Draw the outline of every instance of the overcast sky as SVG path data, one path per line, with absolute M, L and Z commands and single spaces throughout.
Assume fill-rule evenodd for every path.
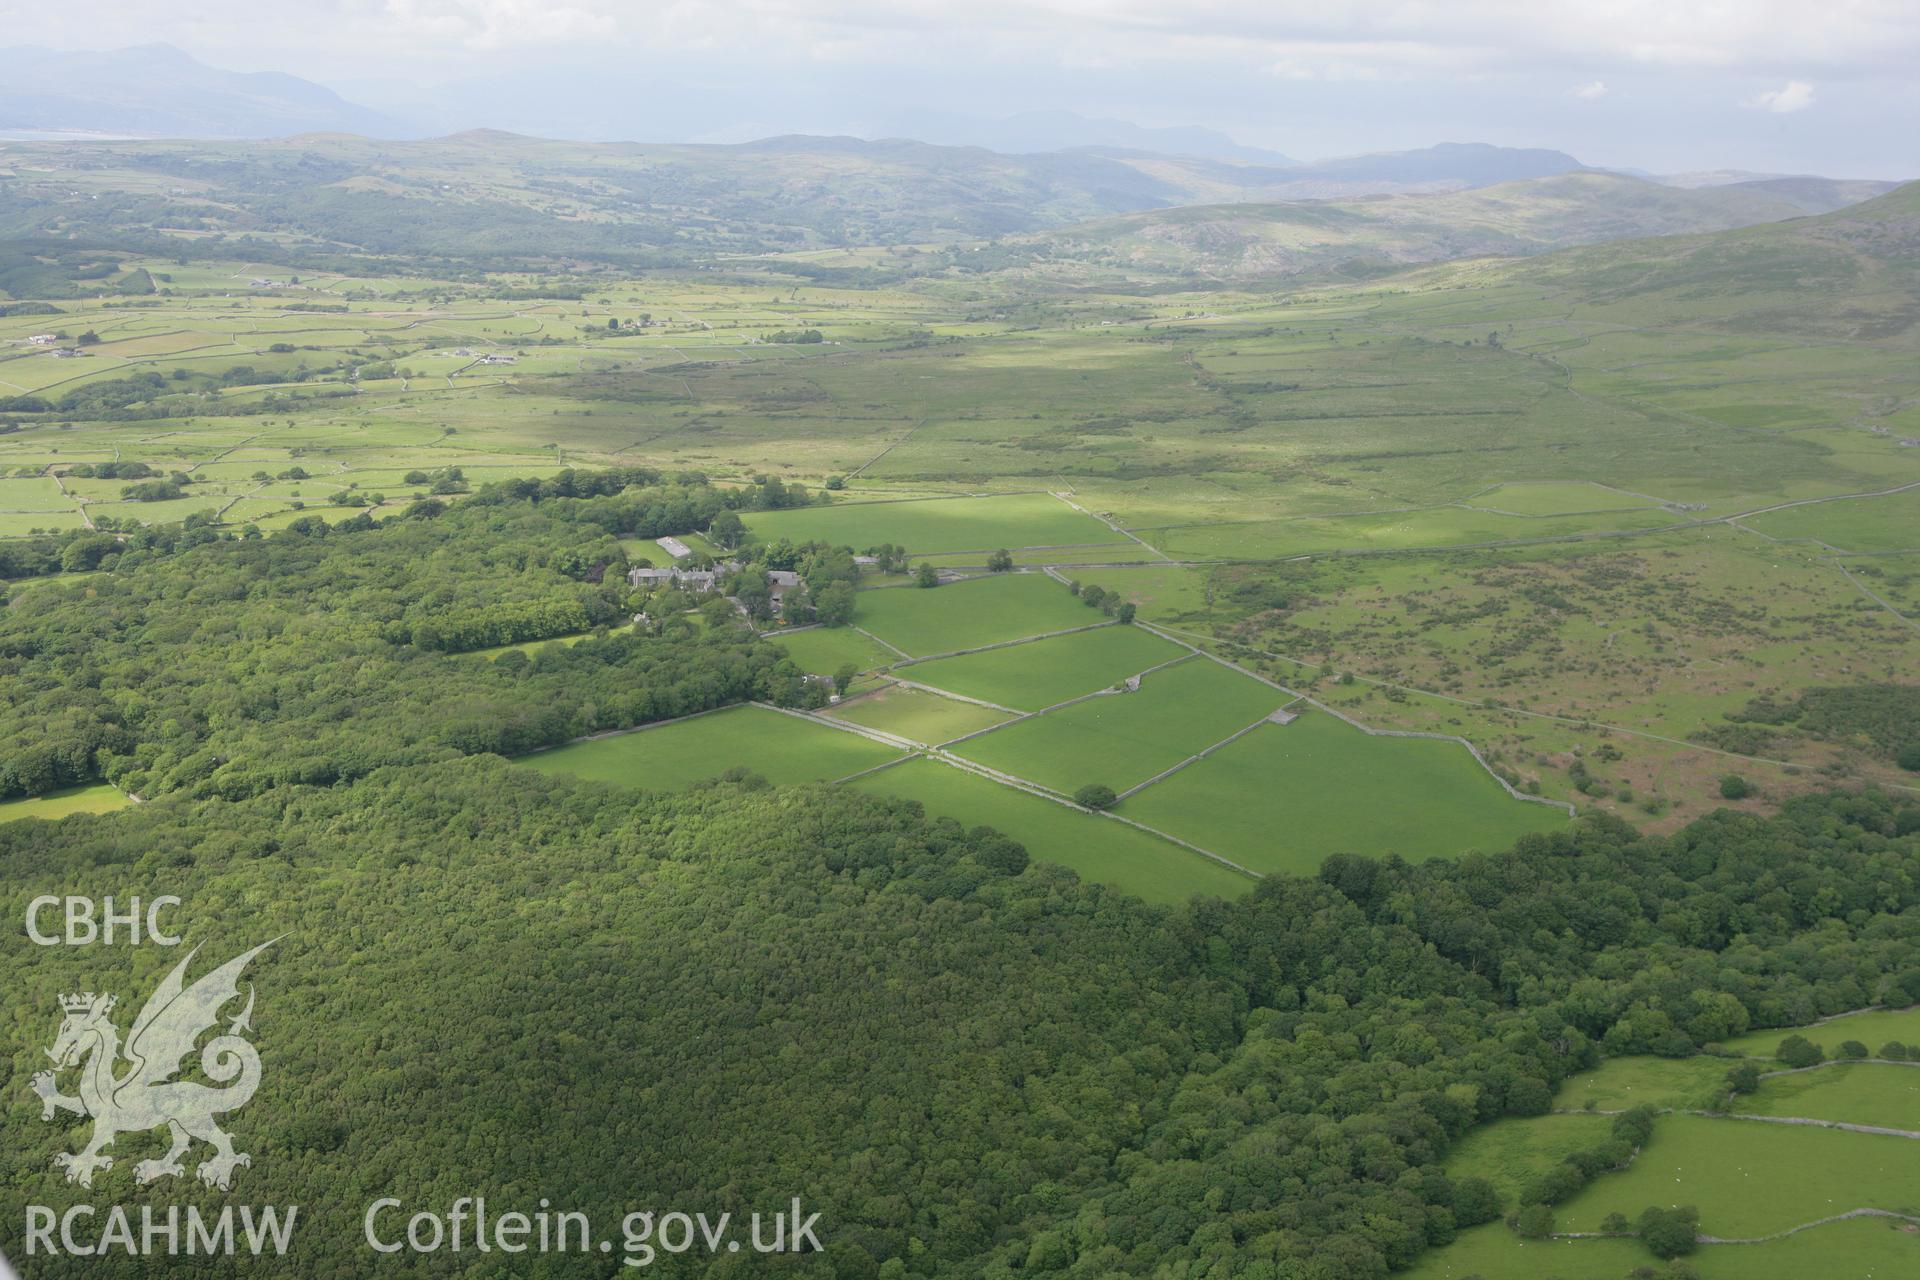
M 1058 108 L 1152 125 L 1203 125 L 1304 159 L 1462 140 L 1563 148 L 1589 163 L 1670 171 L 1725 167 L 1883 177 L 1920 175 L 1920 0 L 991 0 L 195 0 L 189 5 L 136 0 L 5 1 L 4 41 L 84 50 L 162 40 L 231 70 L 281 70 L 318 80 L 374 107 L 436 113 L 441 123 L 654 140 L 734 140 L 780 132 L 899 133 L 930 116 L 997 116 Z

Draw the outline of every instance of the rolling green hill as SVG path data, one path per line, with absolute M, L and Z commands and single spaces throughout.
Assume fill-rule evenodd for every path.
M 1476 274 L 1571 291 L 1598 305 L 1631 305 L 1642 319 L 1759 333 L 1844 338 L 1867 341 L 1910 340 L 1920 319 L 1920 181 L 1859 204 L 1816 216 L 1715 234 L 1660 237 L 1588 246 L 1525 263 L 1498 264 L 1487 270 L 1465 264 L 1439 269 L 1433 280 L 1461 281 Z

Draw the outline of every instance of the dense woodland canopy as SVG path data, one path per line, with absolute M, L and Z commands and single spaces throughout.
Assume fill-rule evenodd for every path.
M 105 571 L 70 584 L 43 584 L 0 618 L 0 675 L 10 692 L 0 720 L 0 799 L 103 778 L 144 797 L 181 789 L 237 796 L 280 782 L 332 783 L 386 765 L 489 750 L 511 755 L 589 733 L 678 716 L 753 697 L 788 702 L 805 696 L 799 670 L 738 625 L 698 629 L 686 623 L 634 635 L 622 537 L 682 532 L 734 507 L 793 501 L 785 485 L 719 490 L 694 477 L 668 481 L 649 471 L 583 473 L 497 485 L 450 509 L 431 499 L 379 524 L 362 514 L 329 526 L 315 517 L 271 538 L 238 538 L 201 529 L 142 530 L 121 541 L 102 533 L 66 539 L 59 558 L 70 567 Z M 593 628 L 613 628 L 597 639 L 494 661 L 464 651 Z
M 1511 1206 L 1440 1171 L 1455 1138 L 1494 1117 L 1543 1111 L 1557 1083 L 1607 1053 L 1685 1054 L 1736 1034 L 1873 1004 L 1920 1001 L 1920 806 L 1871 791 L 1795 800 L 1774 820 L 1726 811 L 1656 839 L 1602 816 L 1500 853 L 1418 865 L 1333 856 L 1318 879 L 1268 878 L 1246 900 L 1157 907 L 1038 863 L 1008 839 L 855 793 L 722 781 L 670 797 L 541 777 L 495 755 L 751 697 L 797 696 L 798 671 L 741 627 L 680 623 L 495 658 L 445 650 L 546 609 L 624 625 L 631 603 L 621 542 L 795 496 L 641 472 L 523 481 L 377 523 L 363 515 L 256 539 L 169 530 L 96 547 L 93 576 L 34 586 L 0 622 L 9 793 L 103 776 L 151 801 L 114 814 L 0 826 L 0 909 L 16 919 L 38 893 L 178 894 L 194 942 L 230 952 L 285 934 L 257 969 L 266 1084 L 234 1128 L 256 1163 L 240 1172 L 246 1202 L 302 1205 L 298 1275 L 366 1275 L 358 1215 L 380 1194 L 437 1209 L 470 1192 L 579 1207 L 607 1220 L 630 1208 L 769 1211 L 797 1195 L 821 1217 L 827 1253 L 776 1266 L 818 1277 L 1150 1276 L 1370 1280 Z M 22 1204 L 71 1202 L 47 1158 L 76 1126 L 47 1127 L 18 1091 L 0 1121 L 0 1248 L 17 1254 Z M 72 966 L 36 947 L 0 954 L 14 1081 L 36 1070 Z M 90 956 L 94 982 L 133 995 L 172 957 L 128 948 Z M 754 554 L 832 580 L 845 555 L 775 544 Z M 658 1261 L 667 1274 L 732 1275 L 777 1264 L 727 1257 Z M 55 1261 L 34 1274 L 146 1274 L 125 1259 Z M 528 1275 L 606 1275 L 604 1258 L 549 1257 Z M 447 1274 L 433 1259 L 400 1259 L 392 1274 Z
M 350 785 L 283 785 L 243 799 L 170 797 L 117 814 L 0 827 L 0 903 L 16 918 L 31 894 L 98 889 L 184 896 L 195 941 L 228 951 L 287 934 L 258 965 L 258 1038 L 274 1069 L 236 1129 L 256 1164 L 242 1172 L 247 1202 L 301 1204 L 300 1275 L 365 1275 L 357 1215 L 378 1194 L 438 1208 L 477 1186 L 611 1215 L 632 1207 L 770 1208 L 797 1194 L 822 1213 L 827 1254 L 783 1265 L 810 1276 L 1246 1276 L 1338 1280 L 1378 1277 L 1501 1207 L 1483 1185 L 1452 1185 L 1438 1167 L 1454 1139 L 1479 1121 L 1542 1110 L 1554 1085 L 1608 1048 L 1676 1053 L 1753 1026 L 1920 997 L 1920 811 L 1871 793 L 1800 800 L 1772 821 L 1726 812 L 1660 839 L 1603 820 L 1499 854 L 1417 867 L 1340 858 L 1316 881 L 1273 877 L 1245 901 L 1160 908 L 1036 863 L 1005 839 L 852 793 L 723 783 L 669 798 L 546 778 L 487 757 L 380 769 Z M 68 1202 L 47 1157 L 59 1135 L 19 1100 L 6 1111 L 0 1245 L 16 1251 L 21 1204 Z M 71 970 L 37 948 L 10 948 L 3 963 L 16 1079 L 28 1074 Z M 99 985 L 150 986 L 165 959 L 148 949 L 98 953 Z M 740 1274 L 737 1259 L 659 1262 L 667 1274 Z M 604 1275 L 602 1260 L 548 1258 L 541 1275 Z M 74 1260 L 43 1274 L 134 1273 L 125 1262 Z M 445 1274 L 417 1258 L 394 1274 Z

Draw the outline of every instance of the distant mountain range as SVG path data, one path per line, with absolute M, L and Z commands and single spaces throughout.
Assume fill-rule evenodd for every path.
M 913 273 L 953 259 L 977 270 L 1019 269 L 1234 278 L 1353 274 L 1466 256 L 1535 254 L 1566 245 L 1747 226 L 1837 209 L 1882 194 L 1891 184 L 1717 172 L 1655 178 L 1591 169 L 1566 152 L 1465 143 L 1300 163 L 1206 129 L 1158 129 L 1052 111 L 992 121 L 926 116 L 918 122 L 941 137 L 982 139 L 996 146 L 793 134 L 728 145 L 549 141 L 486 128 L 420 141 L 375 139 L 405 134 L 407 125 L 294 76 L 216 70 L 165 44 L 102 53 L 0 50 L 0 133 L 133 135 L 84 143 L 0 141 L 0 234 L 294 234 L 346 251 L 550 260 L 558 256 L 674 264 L 717 254 L 762 254 L 856 246 L 942 246 L 940 257 L 887 267 Z M 127 185 L 124 173 L 145 171 L 157 180 Z
M 327 130 L 392 137 L 406 130 L 390 117 L 349 102 L 319 84 L 277 72 L 239 73 L 209 67 L 169 44 L 153 44 L 105 52 L 63 52 L 28 46 L 0 49 L 0 131 L 201 138 L 248 138 Z
M 854 246 L 951 246 L 978 270 L 1047 263 L 1135 272 L 1249 277 L 1369 270 L 1463 256 L 1527 254 L 1576 243 L 1741 226 L 1831 209 L 1881 193 L 1887 184 L 1784 178 L 1690 190 L 1583 168 L 1562 153 L 1454 145 L 1291 168 L 1118 149 L 1085 148 L 1021 155 L 911 141 L 794 135 L 735 145 L 558 142 L 480 129 L 431 141 L 380 141 L 338 132 L 260 141 L 0 142 L 0 235 L 296 233 L 325 246 L 382 253 L 540 259 L 568 256 L 639 263 Z M 1355 192 L 1336 200 L 1301 200 L 1302 193 Z
M 498 84 L 474 103 L 468 86 L 452 85 L 442 94 L 416 94 L 388 113 L 361 106 L 322 85 L 281 73 L 238 73 L 207 66 L 172 45 L 154 44 L 108 52 L 64 52 L 32 47 L 0 48 L 0 132 L 196 139 L 278 138 L 305 133 L 349 133 L 396 140 L 445 130 L 449 111 L 465 112 L 473 122 L 498 123 L 516 97 L 509 84 Z M 1138 171 L 1149 167 L 1148 157 L 1170 157 L 1191 171 L 1169 180 L 1196 198 L 1312 199 L 1380 192 L 1457 190 L 1581 169 L 1580 161 L 1561 152 L 1463 144 L 1304 163 L 1277 151 L 1246 146 L 1217 130 L 1198 127 L 1154 127 L 1060 110 L 1032 111 L 996 119 L 907 109 L 862 131 L 956 147 L 977 147 L 1016 157 L 1078 151 L 1114 158 Z M 601 120 L 598 129 L 619 127 Z
M 991 216 L 959 217 L 935 233 L 997 234 L 1124 212 L 1178 205 L 1342 199 L 1381 194 L 1453 192 L 1583 171 L 1589 167 L 1562 151 L 1465 143 L 1303 162 L 1276 151 L 1243 145 L 1220 130 L 1198 127 L 1154 127 L 1056 109 L 989 118 L 906 108 L 863 128 L 863 138 L 773 137 L 736 145 L 790 154 L 836 152 L 927 165 L 943 179 L 970 168 L 993 170 L 979 202 L 936 186 L 936 197 L 1001 206 L 1001 193 L 1030 201 L 1025 211 L 1000 207 Z M 64 52 L 34 47 L 0 48 L 0 137 L 102 137 L 218 140 L 282 138 L 319 132 L 401 140 L 444 129 L 450 117 L 494 121 L 545 101 L 545 94 L 527 95 L 542 79 L 463 83 L 428 92 L 415 85 L 397 96 L 391 84 L 373 95 L 393 110 L 370 109 L 314 82 L 275 72 L 239 73 L 208 66 L 172 45 L 154 44 L 104 52 Z M 1684 189 L 1823 180 L 1721 170 L 1660 176 L 1630 170 L 1636 176 Z M 646 153 L 690 158 L 702 150 L 690 145 L 646 144 Z M 626 116 L 574 122 L 595 131 L 618 129 Z M 1806 195 L 1807 211 L 1833 206 L 1827 192 Z M 1023 190 L 1002 193 L 999 181 L 1012 171 Z
M 1293 167 L 1300 162 L 1278 151 L 1243 145 L 1221 131 L 1202 127 L 1149 127 L 1118 119 L 1094 118 L 1063 110 L 1025 112 L 999 119 L 956 116 L 929 112 L 909 112 L 877 124 L 870 132 L 910 137 L 938 144 L 982 147 L 1011 155 L 1080 149 L 1122 150 L 1231 161 L 1269 167 Z
M 1587 168 L 1572 156 L 1556 150 L 1511 148 L 1479 143 L 1445 143 L 1422 149 L 1324 160 L 1291 168 L 1270 198 L 1317 199 L 1373 193 L 1464 190 L 1517 180 L 1556 176 Z
M 1569 246 L 1645 237 L 1728 230 L 1835 210 L 1885 194 L 1895 183 L 1778 179 L 1690 189 L 1676 188 L 1621 174 L 1585 170 L 1442 193 L 1404 193 L 1318 201 L 1198 205 L 1140 212 L 1001 240 L 991 253 L 997 267 L 1067 276 L 1180 277 L 1232 280 L 1310 276 L 1363 275 L 1420 263 L 1470 257 L 1527 256 Z

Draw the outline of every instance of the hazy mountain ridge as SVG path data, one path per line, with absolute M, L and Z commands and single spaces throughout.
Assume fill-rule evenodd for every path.
M 245 232 L 289 228 L 320 241 L 381 252 L 483 252 L 606 253 L 786 250 L 837 246 L 933 243 L 1006 236 L 1131 212 L 1196 204 L 1284 199 L 1310 170 L 1108 148 L 1021 155 L 912 141 L 793 135 L 725 145 L 560 142 L 480 129 L 435 140 L 386 142 L 331 131 L 253 143 L 160 141 L 6 144 L 0 158 L 45 176 L 0 184 L 0 232 L 74 231 L 95 228 Z M 1475 146 L 1366 158 L 1365 174 L 1404 173 L 1425 183 L 1472 184 L 1489 164 L 1557 167 L 1564 161 Z
M 1006 248 L 1027 251 L 1035 263 L 1059 262 L 1137 272 L 1252 278 L 1370 269 L 1465 257 L 1532 255 L 1575 244 L 1692 232 L 1718 231 L 1791 218 L 1883 193 L 1891 184 L 1788 180 L 1696 189 L 1676 189 L 1618 174 L 1580 171 L 1447 194 L 1390 195 L 1339 201 L 1205 205 L 1133 214 L 1025 237 Z
M 7 69 L 0 87 L 0 129 L 65 131 L 154 136 L 236 138 L 331 129 L 387 136 L 405 128 L 383 114 L 350 102 L 322 85 L 280 72 L 237 73 L 207 66 L 171 45 L 155 44 L 103 52 L 64 52 L 34 47 L 0 48 L 0 65 Z
M 943 247 L 951 252 L 899 267 L 918 274 L 947 262 L 971 270 L 1018 268 L 1234 278 L 1369 273 L 1460 257 L 1525 255 L 1593 241 L 1740 227 L 1822 211 L 1884 189 L 1884 184 L 1787 177 L 1688 190 L 1580 166 L 1565 154 L 1456 145 L 1290 169 L 1211 158 L 1092 148 L 1024 155 L 914 141 L 790 135 L 728 145 L 563 142 L 477 129 L 428 141 L 381 141 L 335 131 L 264 141 L 0 143 L 0 235 L 293 235 L 328 249 L 417 256 L 529 261 L 571 257 L 664 266 L 729 255 L 908 245 Z M 1285 193 L 1329 183 L 1402 180 L 1459 187 L 1503 171 L 1562 170 L 1554 174 L 1468 189 L 1302 201 Z
M 1244 145 L 1220 130 L 1197 126 L 1143 126 L 1127 120 L 1087 116 L 1068 110 L 1035 110 L 996 119 L 957 116 L 927 112 L 909 112 L 877 131 L 881 135 L 909 136 L 944 145 L 979 146 L 1009 154 L 1025 154 L 1082 149 L 1112 149 L 1221 160 L 1285 168 L 1301 163 L 1279 151 Z M 862 136 L 875 136 L 863 129 Z

